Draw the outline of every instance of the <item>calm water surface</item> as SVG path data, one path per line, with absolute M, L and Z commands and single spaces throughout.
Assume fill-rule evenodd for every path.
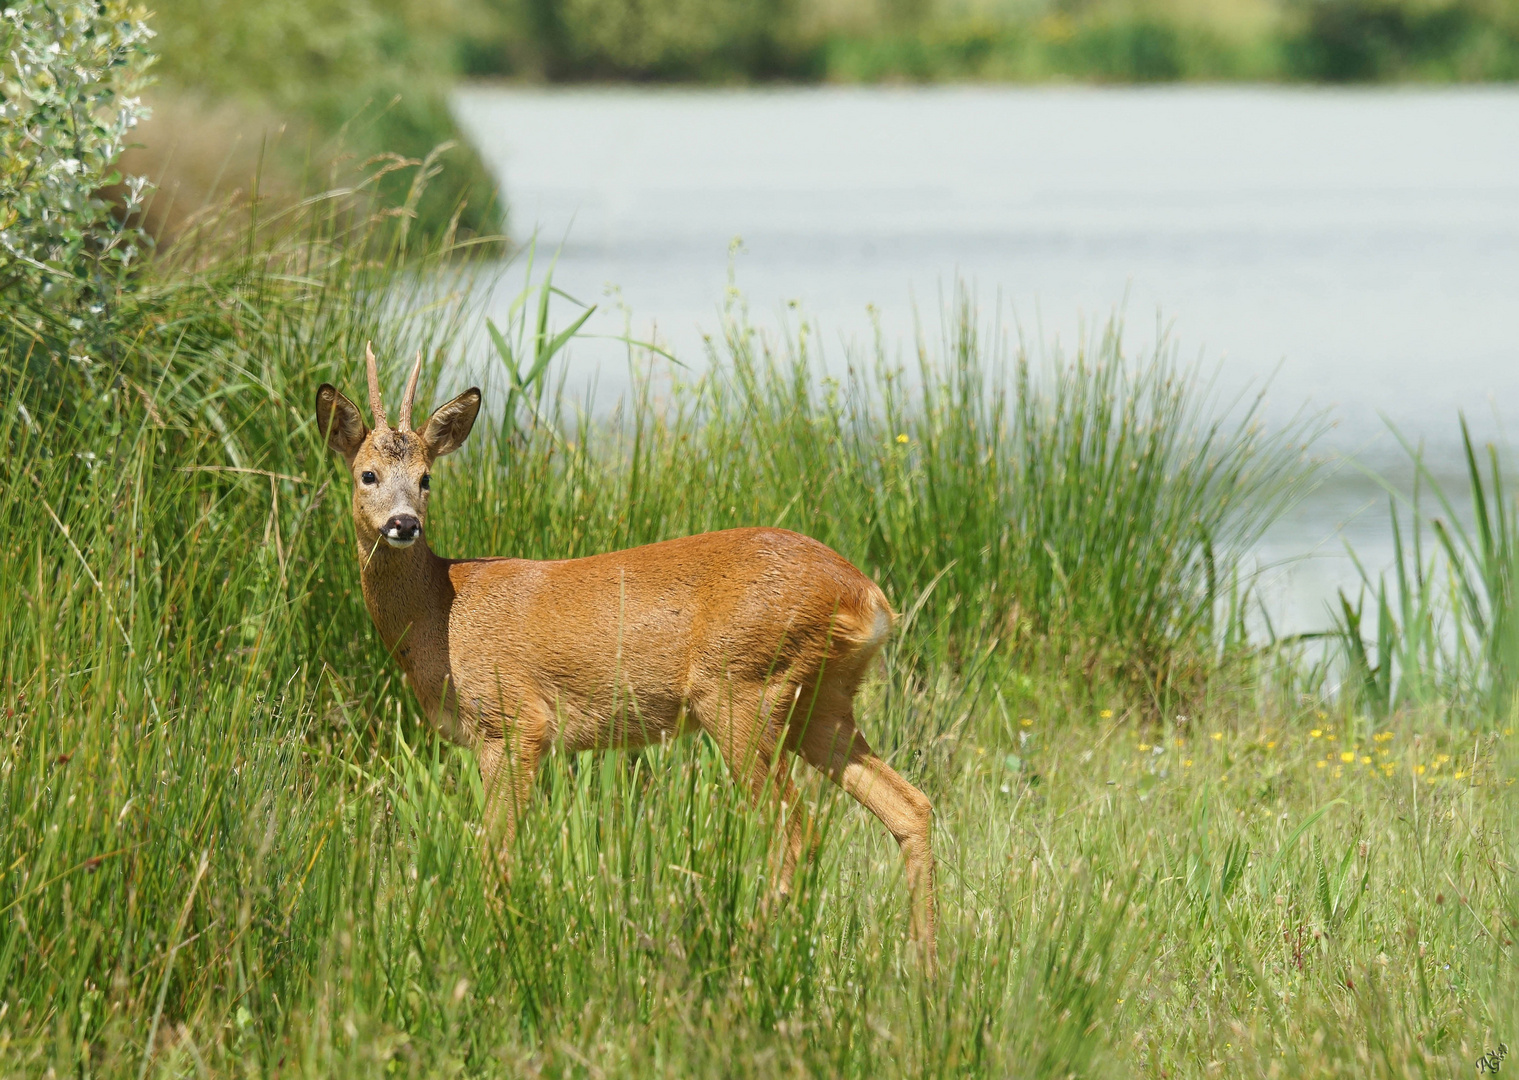
M 1086 329 L 1120 312 L 1133 350 L 1141 353 L 1163 327 L 1184 354 L 1218 367 L 1224 390 L 1269 382 L 1268 413 L 1282 420 L 1303 407 L 1328 410 L 1336 425 L 1323 449 L 1379 469 L 1395 468 L 1399 455 L 1384 420 L 1427 442 L 1443 471 L 1455 465 L 1456 412 L 1464 409 L 1485 438 L 1519 425 L 1519 90 L 1359 91 L 1194 88 L 1147 90 L 957 88 L 742 91 L 535 91 L 478 87 L 459 93 L 455 110 L 505 187 L 515 237 L 561 247 L 555 282 L 602 309 L 588 329 L 617 335 L 629 311 L 635 335 L 657 337 L 688 362 L 701 358 L 701 335 L 715 330 L 731 271 L 757 323 L 778 326 L 797 301 L 842 364 L 848 343 L 869 341 L 872 305 L 889 340 L 911 341 L 916 315 L 936 328 L 940 298 L 961 279 L 1029 339 L 1068 347 Z M 1324 600 L 1354 578 L 1342 537 L 1375 566 L 1390 560 L 1377 491 L 1348 467 L 1263 542 L 1261 558 L 1285 564 L 1270 576 L 1270 601 L 1283 628 L 1321 626 Z M 618 345 L 583 343 L 572 361 L 572 385 L 594 378 L 605 401 L 626 386 L 625 360 Z M 509 272 L 489 304 L 502 310 L 520 281 Z

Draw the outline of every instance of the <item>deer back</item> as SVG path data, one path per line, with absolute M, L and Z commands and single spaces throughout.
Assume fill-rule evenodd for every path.
M 677 730 L 693 698 L 719 692 L 725 684 L 810 685 L 821 676 L 853 689 L 889 631 L 893 616 L 880 588 L 839 555 L 815 540 L 781 529 L 734 529 L 578 559 L 541 562 L 517 559 L 466 560 L 448 567 L 453 598 L 448 619 L 448 665 L 459 710 L 493 727 L 540 705 L 555 713 L 556 735 L 573 746 L 600 745 L 660 737 Z

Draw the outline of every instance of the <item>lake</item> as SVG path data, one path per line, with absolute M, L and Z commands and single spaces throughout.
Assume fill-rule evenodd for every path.
M 1457 468 L 1457 412 L 1465 411 L 1481 438 L 1500 438 L 1519 418 L 1519 89 L 1351 90 L 1195 87 L 1144 89 L 950 87 L 747 90 L 586 89 L 549 91 L 478 86 L 459 91 L 453 103 L 463 126 L 503 184 L 514 237 L 559 252 L 555 282 L 576 297 L 603 305 L 587 330 L 619 335 L 630 312 L 634 336 L 655 337 L 687 362 L 700 362 L 702 335 L 715 330 L 731 274 L 759 325 L 779 326 L 797 302 L 841 364 L 848 343 L 869 341 L 873 308 L 888 339 L 910 345 L 916 317 L 936 333 L 940 300 L 961 281 L 1029 340 L 1062 348 L 1118 312 L 1133 352 L 1142 354 L 1161 331 L 1218 376 L 1223 392 L 1268 383 L 1267 415 L 1281 421 L 1304 407 L 1328 411 L 1335 425 L 1322 450 L 1347 464 L 1262 542 L 1268 600 L 1280 630 L 1322 627 L 1325 601 L 1357 578 L 1341 542 L 1347 537 L 1373 568 L 1390 562 L 1383 497 L 1358 467 L 1408 474 L 1386 422 L 1425 444 L 1442 475 Z M 626 387 L 624 351 L 615 343 L 588 341 L 570 359 L 571 386 L 594 384 L 603 403 Z M 510 270 L 486 308 L 502 311 L 521 281 Z

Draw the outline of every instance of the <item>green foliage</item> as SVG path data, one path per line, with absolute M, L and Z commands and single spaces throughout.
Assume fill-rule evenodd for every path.
M 910 30 L 866 36 L 847 33 L 831 33 L 819 47 L 821 59 L 814 64 L 831 79 L 867 82 L 906 78 L 921 81 L 950 78 L 1031 81 L 1070 77 L 1105 82 L 1138 83 L 1195 79 L 1256 79 L 1277 75 L 1271 42 L 1222 34 L 1205 24 L 1195 24 L 1164 12 L 1097 10 L 1077 19 L 1057 13 L 1040 19 L 968 20 L 941 19 Z
M 153 58 L 146 46 L 151 36 L 141 6 L 121 0 L 52 3 L 19 0 L 0 15 L 0 295 L 22 290 L 41 294 L 49 304 L 93 304 L 95 315 L 114 292 L 117 280 L 136 263 L 146 243 L 139 231 L 123 223 L 97 194 L 100 188 L 122 181 L 113 166 L 132 130 L 145 114 L 139 96 Z M 127 181 L 129 209 L 140 204 L 145 183 L 141 177 Z
M 1383 80 L 1473 81 L 1511 79 L 1519 69 L 1519 28 L 1512 5 L 1498 0 L 1259 0 L 1209 6 L 1160 0 L 1008 0 L 986 3 L 913 0 L 800 5 L 781 0 L 750 5 L 718 0 L 490 0 L 462 42 L 467 70 L 479 74 L 515 74 L 563 79 L 614 78 L 718 81 L 782 77 L 842 81 L 1075 78 L 1112 82 L 1146 82 L 1184 79 Z
M 1413 78 L 1439 80 L 1511 79 L 1519 74 L 1519 22 L 1511 6 L 1483 0 L 1299 0 L 1290 8 L 1295 26 L 1284 44 L 1288 70 L 1297 77 L 1334 82 L 1391 80 Z
M 215 96 L 242 97 L 269 107 L 277 114 L 302 119 L 360 161 L 385 153 L 420 162 L 445 145 L 434 161 L 442 167 L 412 211 L 422 232 L 442 234 L 462 204 L 459 225 L 468 233 L 487 235 L 500 232 L 501 214 L 493 182 L 475 151 L 462 141 L 447 106 L 447 92 L 457 72 L 459 39 L 473 31 L 478 10 L 467 3 L 424 3 L 413 0 L 278 0 L 266 3 L 165 0 L 154 7 L 154 26 L 161 36 L 162 74 L 166 82 Z M 377 193 L 392 206 L 406 202 L 407 190 L 401 181 L 381 180 Z
M 722 82 L 797 74 L 805 57 L 796 32 L 798 5 L 792 0 L 485 0 L 481 15 L 461 44 L 467 70 L 477 74 L 526 74 L 539 77 L 692 80 Z
M 777 71 L 783 43 L 780 39 L 792 6 L 788 0 L 560 0 L 556 16 L 563 29 L 564 57 L 557 62 L 567 68 L 591 75 L 676 78 L 684 77 L 729 78 L 739 74 L 762 78 Z
M 231 2 L 170 0 L 155 7 L 162 44 L 164 75 L 176 81 L 227 94 L 254 92 L 287 110 L 304 108 L 306 96 L 314 87 L 325 94 L 351 93 L 380 79 L 403 77 L 408 71 L 436 78 L 450 69 L 451 36 L 466 28 L 457 3 L 421 5 L 399 0 L 314 0 L 308 4 L 282 0 L 253 5 Z

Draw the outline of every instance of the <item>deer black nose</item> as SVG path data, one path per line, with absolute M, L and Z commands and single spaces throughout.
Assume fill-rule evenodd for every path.
M 381 531 L 387 542 L 393 546 L 402 547 L 410 545 L 421 532 L 421 524 L 417 517 L 409 514 L 399 514 L 391 517 L 385 524 Z

